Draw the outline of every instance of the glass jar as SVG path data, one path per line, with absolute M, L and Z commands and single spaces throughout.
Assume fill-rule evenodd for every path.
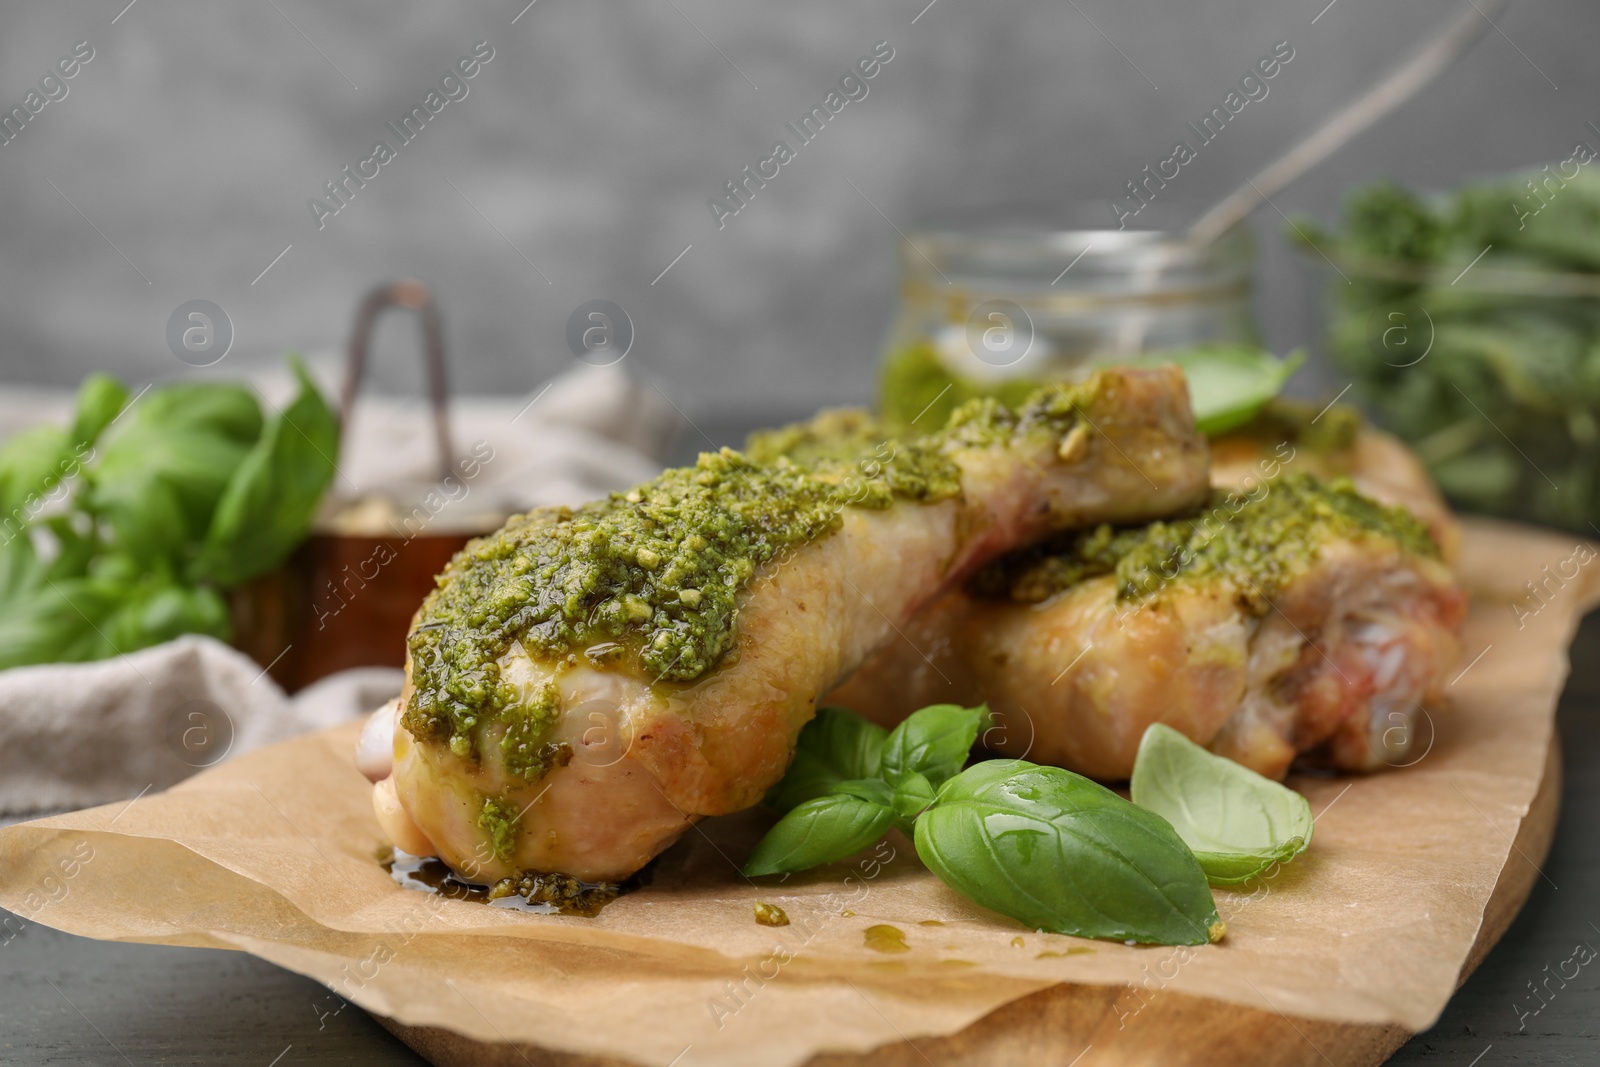
M 988 394 L 1014 404 L 1043 382 L 1081 377 L 1092 366 L 1166 350 L 1207 345 L 1259 345 L 1251 311 L 1254 252 L 1248 233 L 1238 227 L 1207 246 L 1197 245 L 1176 232 L 1149 230 L 1063 230 L 1013 225 L 924 226 L 907 233 L 898 248 L 902 282 L 899 307 L 885 347 L 879 404 L 886 422 L 898 432 L 936 427 L 961 401 Z

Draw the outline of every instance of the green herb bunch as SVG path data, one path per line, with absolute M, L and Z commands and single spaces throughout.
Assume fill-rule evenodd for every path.
M 1355 375 L 1358 387 L 1384 424 L 1411 442 L 1449 498 L 1473 510 L 1527 517 L 1586 533 L 1600 518 L 1600 177 L 1586 160 L 1578 156 L 1557 167 L 1460 186 L 1444 196 L 1425 196 L 1386 181 L 1366 185 L 1346 196 L 1338 227 L 1328 231 L 1307 218 L 1295 221 L 1292 237 L 1334 263 L 1341 276 L 1332 277 L 1329 341 L 1333 356 Z
M 156 386 L 136 397 L 109 375 L 92 375 L 80 388 L 71 426 L 37 426 L 0 444 L 0 669 L 30 664 L 96 660 L 154 645 L 188 633 L 231 637 L 225 591 L 277 566 L 306 535 L 319 502 L 333 479 L 338 445 L 338 421 L 299 359 L 291 360 L 299 391 L 288 407 L 267 417 L 253 391 L 236 384 L 182 382 Z
M 1132 781 L 1136 804 L 1074 772 L 1010 759 L 987 760 L 962 769 L 989 716 L 987 709 L 940 705 L 921 709 L 890 732 L 843 708 L 823 707 L 801 733 L 791 769 L 765 800 L 784 815 L 755 847 L 742 872 L 750 877 L 797 871 L 848 858 L 895 828 L 913 839 L 918 856 L 942 881 L 975 902 L 1039 930 L 1145 943 L 1192 945 L 1219 940 L 1225 931 L 1208 885 L 1239 883 L 1302 852 L 1311 839 L 1310 809 L 1299 794 L 1206 751 L 1167 726 L 1151 726 L 1142 742 Z

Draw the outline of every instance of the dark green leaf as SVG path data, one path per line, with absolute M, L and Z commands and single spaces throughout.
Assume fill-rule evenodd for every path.
M 847 858 L 881 838 L 894 820 L 890 791 L 883 783 L 872 779 L 839 783 L 832 794 L 807 800 L 788 812 L 759 842 L 742 869 L 747 877 L 802 870 Z
M 1314 826 L 1309 805 L 1303 796 L 1232 761 L 1211 753 L 1170 727 L 1156 723 L 1146 730 L 1138 751 L 1130 785 L 1134 803 L 1163 817 L 1176 829 L 1214 885 L 1238 884 L 1277 863 L 1287 862 L 1309 846 Z
M 308 533 L 318 505 L 334 477 L 339 433 L 336 417 L 311 380 L 302 362 L 295 358 L 292 365 L 301 389 L 292 403 L 268 422 L 255 446 L 239 465 L 217 504 L 195 573 L 225 587 L 239 584 L 278 565 Z
M 913 713 L 890 733 L 883 747 L 881 767 L 884 778 L 894 784 L 910 773 L 921 774 L 936 789 L 960 771 L 989 715 L 987 707 L 965 708 L 958 705 L 948 704 L 927 707 Z
M 815 754 L 802 747 L 797 750 L 783 778 L 769 790 L 763 799 L 765 804 L 782 813 L 788 812 L 803 802 L 825 795 L 843 778 Z
M 894 786 L 892 802 L 897 814 L 895 825 L 909 836 L 916 817 L 932 803 L 936 792 L 933 786 L 925 776 L 915 771 L 902 776 Z
M 916 821 L 915 842 L 919 856 L 942 880 L 977 903 L 1033 927 L 1063 934 L 1165 944 L 1202 944 L 1220 937 L 1223 931 L 1203 871 L 1170 824 L 1078 774 L 1010 759 L 979 763 L 945 784 L 933 805 Z
M 764 802 L 783 813 L 803 802 L 826 794 L 840 781 L 870 777 L 877 774 L 886 731 L 846 708 L 823 706 L 802 730 L 798 738 L 795 758 L 784 777 L 767 795 Z
M 91 374 L 81 385 L 78 393 L 74 421 L 69 437 L 74 444 L 92 446 L 104 430 L 123 409 L 129 398 L 128 390 L 116 379 L 104 374 Z

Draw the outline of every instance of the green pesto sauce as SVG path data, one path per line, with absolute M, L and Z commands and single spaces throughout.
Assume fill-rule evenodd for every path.
M 517 640 L 535 657 L 608 665 L 626 660 L 657 681 L 689 682 L 713 668 L 735 645 L 736 599 L 758 568 L 790 548 L 833 532 L 845 507 L 886 508 L 897 498 L 928 503 L 960 493 L 959 469 L 935 447 L 918 444 L 869 455 L 854 465 L 832 458 L 803 465 L 781 455 L 759 464 L 732 450 L 702 454 L 694 467 L 669 470 L 651 482 L 577 509 L 543 509 L 511 519 L 499 532 L 471 543 L 452 560 L 424 604 L 410 639 L 413 690 L 402 723 L 416 738 L 448 744 L 462 758 L 475 758 L 478 727 L 492 720 L 507 724 L 501 744 L 508 770 L 532 781 L 560 761 L 561 753 L 542 739 L 561 711 L 557 687 L 549 682 L 530 696 L 501 678 L 497 661 Z
M 504 798 L 486 795 L 477 822 L 478 827 L 487 833 L 494 856 L 502 862 L 508 861 L 515 849 L 520 812 L 516 806 Z
M 960 468 L 951 456 L 966 448 L 994 446 L 1038 430 L 1064 435 L 1084 421 L 1079 410 L 1098 398 L 1101 380 L 1098 375 L 1082 383 L 1040 389 L 1013 409 L 990 397 L 972 400 L 953 412 L 939 432 L 908 440 L 889 440 L 863 412 L 826 412 L 813 421 L 753 436 L 748 456 L 729 449 L 702 454 L 695 466 L 669 470 L 648 483 L 576 509 L 548 508 L 515 517 L 493 535 L 473 541 L 452 560 L 423 604 L 409 640 L 412 693 L 401 723 L 418 740 L 446 744 L 462 759 L 477 759 L 480 727 L 492 721 L 505 724 L 501 748 L 508 771 L 531 781 L 570 758 L 570 752 L 544 740 L 561 711 L 558 687 L 549 681 L 530 695 L 501 677 L 498 660 L 518 641 L 533 657 L 567 666 L 628 667 L 658 682 L 690 683 L 718 666 L 735 647 L 739 596 L 761 566 L 838 528 L 844 508 L 884 509 L 898 499 L 927 504 L 961 494 Z
M 878 419 L 868 409 L 856 407 L 822 409 L 811 419 L 775 428 L 755 431 L 746 440 L 744 455 L 753 462 L 768 465 L 782 458 L 807 466 L 829 461 L 867 456 L 880 446 L 892 444 Z
M 951 456 L 965 448 L 991 446 L 1039 430 L 1064 435 L 1084 421 L 1078 409 L 1093 402 L 1101 389 L 1098 375 L 1080 384 L 1047 387 L 1012 410 L 991 398 L 972 401 L 951 414 L 943 430 L 912 440 L 886 440 L 870 419 L 858 413 L 827 413 L 811 422 L 755 436 L 750 456 L 728 449 L 701 455 L 695 466 L 671 470 L 625 493 L 575 509 L 549 508 L 514 517 L 497 533 L 472 541 L 451 561 L 424 602 L 409 640 L 412 692 L 401 725 L 418 740 L 448 745 L 459 758 L 476 759 L 480 727 L 493 721 L 506 725 L 500 744 L 508 770 L 532 782 L 571 755 L 544 739 L 560 713 L 559 691 L 552 682 L 530 695 L 501 677 L 498 660 L 517 642 L 538 659 L 564 666 L 630 667 L 657 682 L 690 683 L 718 666 L 735 647 L 738 599 L 758 569 L 789 550 L 834 532 L 846 507 L 882 509 L 899 500 L 928 504 L 961 494 L 960 468 Z
M 1222 581 L 1232 585 L 1243 602 L 1257 615 L 1270 611 L 1270 605 L 1313 560 L 1321 546 L 1336 539 L 1383 538 L 1416 555 L 1437 558 L 1438 548 L 1423 524 L 1403 508 L 1384 506 L 1359 494 L 1347 479 L 1325 482 L 1300 473 L 1264 485 L 1265 496 L 1255 500 L 1217 491 L 1199 516 L 1117 531 L 1105 524 L 1095 530 L 1058 538 L 1040 547 L 1010 556 L 980 573 L 970 586 L 975 594 L 1035 604 L 1086 578 L 1115 574 L 1119 600 L 1149 597 L 1176 581 Z
M 807 468 L 826 480 L 846 486 L 845 494 L 850 503 L 864 502 L 869 508 L 886 506 L 896 497 L 918 501 L 945 499 L 960 493 L 960 470 L 941 450 L 946 442 L 942 436 L 902 441 L 890 438 L 873 415 L 861 408 L 824 409 L 810 420 L 750 434 L 743 454 L 750 462 L 765 466 L 791 463 Z
M 488 890 L 487 899 L 491 901 L 515 895 L 523 897 L 531 904 L 551 906 L 564 915 L 591 917 L 598 915 L 603 907 L 625 891 L 643 883 L 638 874 L 622 885 L 607 883 L 588 883 L 564 874 L 523 871 L 514 876 L 500 879 Z
M 957 404 L 939 404 L 924 420 L 941 428 L 927 435 L 894 438 L 888 418 L 881 421 L 863 408 L 826 409 L 810 420 L 750 435 L 746 454 L 754 461 L 768 463 L 781 459 L 829 470 L 854 459 L 858 472 L 873 479 L 881 465 L 884 482 L 901 494 L 915 496 L 923 480 L 958 477 L 958 472 L 945 456 L 951 450 L 995 445 L 1040 429 L 1063 435 L 1082 422 L 1081 409 L 1094 403 L 1101 393 L 1103 378 L 1097 373 L 1078 383 L 1030 383 L 1012 402 L 988 393 L 968 397 Z M 936 422 L 931 416 L 935 409 L 940 413 Z
M 905 432 L 915 424 L 933 427 L 941 426 L 961 405 L 978 398 L 991 397 L 1008 407 L 1019 407 L 1040 388 L 1041 382 L 1030 379 L 1009 379 L 988 383 L 977 382 L 951 373 L 940 358 L 933 342 L 924 340 L 910 345 L 886 356 L 880 378 L 880 406 L 885 424 L 896 431 Z
M 571 750 L 569 746 L 544 742 L 544 735 L 560 715 L 560 688 L 551 680 L 541 683 L 530 699 L 518 700 L 515 692 L 508 693 L 500 708 L 500 717 L 506 728 L 499 742 L 504 764 L 509 772 L 531 780 L 539 777 L 552 766 L 565 764 L 571 760 Z M 450 747 L 458 756 L 467 757 L 472 753 L 467 735 L 456 733 L 449 738 Z
M 940 357 L 933 342 L 923 340 L 887 355 L 880 378 L 880 404 L 885 430 L 904 432 L 913 421 L 924 425 L 941 426 L 956 410 L 978 398 L 990 398 L 1007 407 L 1021 408 L 1051 384 L 1027 377 L 985 382 L 976 381 L 952 372 Z M 1318 452 L 1338 452 L 1353 446 L 1363 421 L 1359 411 L 1344 404 L 1326 409 L 1279 397 L 1268 400 L 1250 422 L 1224 432 L 1245 435 L 1263 440 L 1296 442 Z M 1184 367 L 1184 355 L 1201 355 L 1206 349 L 1147 354 L 1134 361 L 1143 365 L 1169 356 Z M 1204 425 L 1207 412 L 1197 411 Z
M 1329 454 L 1344 452 L 1355 445 L 1365 421 L 1359 410 L 1347 405 L 1337 403 L 1324 408 L 1301 401 L 1279 397 L 1268 401 L 1254 420 L 1228 435 L 1247 436 L 1263 442 L 1285 441 L 1304 446 L 1314 453 Z

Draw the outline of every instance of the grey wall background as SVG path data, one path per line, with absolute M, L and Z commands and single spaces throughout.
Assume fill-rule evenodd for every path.
M 524 393 L 569 364 L 564 323 L 577 304 L 602 296 L 626 308 L 638 332 L 629 362 L 688 412 L 789 409 L 867 397 L 895 289 L 894 231 L 929 213 L 983 206 L 1110 200 L 1282 40 L 1296 58 L 1177 181 L 1167 195 L 1204 206 L 1377 77 L 1458 6 L 1456 0 L 1192 0 L 991 0 L 814 0 L 785 4 L 706 0 L 479 0 L 460 3 L 282 0 L 203 4 L 164 0 L 53 2 L 0 11 L 0 110 L 10 110 L 76 41 L 90 41 L 96 56 L 0 153 L 0 378 L 71 386 L 92 369 L 110 369 L 136 384 L 189 371 L 166 348 L 166 318 L 184 300 L 208 298 L 228 311 L 237 333 L 231 354 L 202 375 L 231 376 L 273 365 L 289 346 L 330 355 L 344 343 L 355 299 L 374 281 L 412 274 L 433 283 L 444 307 L 454 382 L 463 392 Z M 1600 138 L 1599 6 L 1591 0 L 1523 0 L 1460 65 L 1275 202 L 1327 217 L 1341 187 L 1382 174 L 1427 186 L 1566 157 L 1577 140 Z M 719 233 L 704 201 L 777 139 L 880 39 L 896 53 L 869 89 Z M 496 53 L 471 85 L 319 232 L 305 201 L 382 137 L 480 39 Z M 1281 350 L 1315 338 L 1319 279 L 1282 242 L 1280 216 L 1265 207 L 1254 218 L 1261 249 L 1260 315 L 1268 341 Z M 419 382 L 410 325 L 397 319 L 380 330 L 379 389 L 408 392 Z M 1325 370 L 1300 391 L 1339 387 Z

